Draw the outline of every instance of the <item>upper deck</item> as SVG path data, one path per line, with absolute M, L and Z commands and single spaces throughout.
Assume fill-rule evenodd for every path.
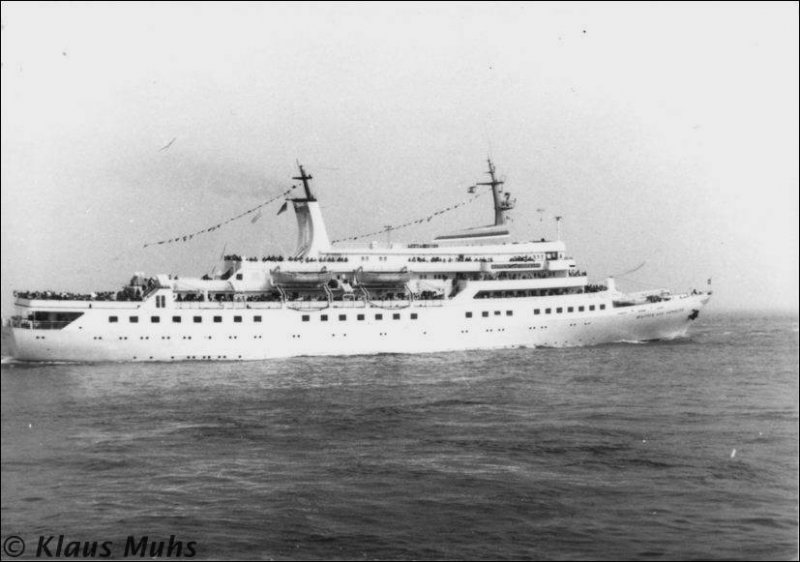
M 160 275 L 147 278 L 138 273 L 122 291 L 74 295 L 46 291 L 20 294 L 16 303 L 21 309 L 54 311 L 92 309 L 134 309 L 149 305 L 153 293 L 177 306 L 195 306 L 199 303 L 230 302 L 297 302 L 324 300 L 328 302 L 379 299 L 420 301 L 450 299 L 476 288 L 482 282 L 503 283 L 512 282 L 515 290 L 534 290 L 586 286 L 586 273 L 577 272 L 574 260 L 566 255 L 565 244 L 559 240 L 516 242 L 504 241 L 508 235 L 506 213 L 515 206 L 494 174 L 494 166 L 489 162 L 490 181 L 476 184 L 470 191 L 480 186 L 490 186 L 494 195 L 495 225 L 471 228 L 437 238 L 431 243 L 382 243 L 378 241 L 363 243 L 330 243 L 320 207 L 309 185 L 310 176 L 300 166 L 300 175 L 294 179 L 303 181 L 305 197 L 292 199 L 299 228 L 297 250 L 290 256 L 245 257 L 236 255 L 225 255 L 221 270 L 201 278 Z

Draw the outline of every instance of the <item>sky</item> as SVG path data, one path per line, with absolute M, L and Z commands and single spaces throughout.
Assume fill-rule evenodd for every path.
M 13 290 L 105 291 L 123 286 L 134 272 L 201 275 L 212 270 L 224 252 L 251 255 L 293 252 L 297 232 L 292 210 L 277 216 L 281 201 L 190 241 L 144 248 L 144 244 L 197 232 L 262 203 L 292 186 L 298 160 L 310 171 L 332 240 L 418 219 L 468 198 L 467 187 L 485 179 L 486 158 L 491 156 L 517 203 L 511 228 L 519 241 L 555 237 L 555 216 L 563 216 L 562 235 L 570 254 L 594 282 L 643 266 L 616 283 L 626 291 L 665 286 L 676 291 L 705 287 L 710 277 L 715 294 L 710 310 L 798 310 L 798 3 L 435 3 L 361 4 L 251 3 L 67 4 L 3 2 L 2 7 L 2 113 L 1 117 L 2 315 L 12 315 Z M 391 236 L 394 241 L 424 242 L 441 233 L 490 223 L 493 216 L 489 196 Z

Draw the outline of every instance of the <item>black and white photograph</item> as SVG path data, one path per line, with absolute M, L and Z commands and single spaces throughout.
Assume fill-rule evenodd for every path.
M 792 2 L 46 2 L 2 2 L 0 127 L 2 360 L 0 374 L 2 559 L 395 560 L 798 560 L 799 484 L 800 3 Z

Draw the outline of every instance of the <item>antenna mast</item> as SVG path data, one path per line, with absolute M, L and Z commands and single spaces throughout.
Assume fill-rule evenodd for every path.
M 488 173 L 491 181 L 478 183 L 475 185 L 490 186 L 493 194 L 495 215 L 495 226 L 499 226 L 505 224 L 507 219 L 504 213 L 514 208 L 515 204 L 515 200 L 510 200 L 510 193 L 504 192 L 501 186 L 504 184 L 504 181 L 497 179 L 495 173 L 496 169 L 490 158 L 487 160 L 489 169 Z

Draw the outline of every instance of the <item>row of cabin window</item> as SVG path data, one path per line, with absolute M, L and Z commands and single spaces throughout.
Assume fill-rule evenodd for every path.
M 533 310 L 534 315 L 538 315 L 542 313 L 542 309 L 537 308 Z M 552 308 L 544 308 L 544 314 L 552 314 Z M 567 308 L 567 313 L 573 313 L 575 308 L 576 307 L 571 306 Z M 559 314 L 563 313 L 563 307 L 556 307 L 556 313 Z M 466 318 L 473 318 L 473 313 L 469 311 L 465 313 Z M 589 311 L 596 311 L 596 305 L 589 305 Z M 578 312 L 585 312 L 585 306 L 578 306 Z M 490 315 L 488 311 L 482 311 L 482 317 L 487 317 Z M 599 304 L 599 310 L 605 310 L 606 306 L 605 304 Z M 506 316 L 510 316 L 513 315 L 513 311 L 507 309 Z M 501 311 L 495 310 L 493 315 L 497 316 L 501 315 Z
M 470 311 L 469 311 L 465 313 L 466 318 L 472 318 L 474 314 Z M 505 313 L 506 316 L 511 316 L 513 315 L 513 311 L 511 310 L 506 310 Z M 502 311 L 498 310 L 495 310 L 494 313 L 495 316 L 499 316 L 502 315 Z M 489 311 L 483 311 L 482 314 L 483 317 L 487 317 L 490 315 Z
M 129 316 L 129 323 L 138 323 L 140 317 L 136 316 Z M 182 323 L 182 317 L 180 316 L 172 316 L 172 323 Z M 151 323 L 160 323 L 160 316 L 150 316 Z M 233 323 L 242 323 L 242 316 L 233 316 Z M 256 314 L 252 319 L 256 323 L 262 322 L 262 316 Z M 118 323 L 118 316 L 109 316 L 109 323 Z M 202 323 L 202 316 L 193 316 L 193 323 Z M 213 316 L 213 323 L 222 323 L 222 316 Z M 345 313 L 338 315 L 339 321 L 347 321 L 347 316 Z M 357 314 L 356 319 L 359 321 L 365 321 L 365 314 Z M 392 318 L 395 320 L 401 320 L 401 314 L 397 313 L 393 313 Z M 310 315 L 302 315 L 302 321 L 306 322 L 310 321 Z M 533 310 L 534 315 L 541 315 L 542 309 L 537 308 Z M 379 321 L 383 319 L 383 314 L 377 313 L 374 319 Z M 419 317 L 417 313 L 410 313 L 410 319 L 415 320 Z M 320 316 L 320 321 L 328 321 L 328 315 L 324 314 Z M 552 314 L 552 308 L 544 308 L 544 314 Z M 563 313 L 563 307 L 556 307 L 556 314 Z M 505 310 L 506 316 L 513 316 L 513 310 Z M 573 313 L 575 307 L 571 306 L 567 308 L 567 313 Z M 464 314 L 468 318 L 473 318 L 473 313 L 469 311 Z M 578 306 L 578 312 L 585 312 L 585 306 Z M 489 311 L 482 311 L 482 317 L 489 317 Z M 599 310 L 605 310 L 606 304 L 599 304 Z M 589 305 L 589 311 L 595 311 L 596 305 Z M 497 309 L 493 314 L 498 316 L 503 313 Z
M 365 314 L 356 314 L 356 321 L 365 321 Z M 383 313 L 376 313 L 373 318 L 378 321 L 383 320 Z M 320 317 L 320 321 L 325 322 L 329 320 L 329 315 L 323 313 Z M 392 320 L 401 320 L 401 314 L 399 313 L 392 313 Z M 337 316 L 339 321 L 347 321 L 347 314 L 341 314 Z M 302 315 L 301 319 L 304 323 L 310 321 L 310 315 Z M 414 320 L 418 319 L 418 313 L 410 313 L 410 319 Z
M 129 323 L 139 323 L 139 316 L 129 316 Z M 172 316 L 172 323 L 182 323 L 182 316 Z M 193 323 L 202 323 L 204 317 L 200 316 L 193 316 Z M 119 320 L 119 316 L 109 316 L 109 323 L 117 323 Z M 160 316 L 151 316 L 150 319 L 151 323 L 160 323 Z M 213 316 L 213 323 L 222 323 L 222 316 Z M 253 316 L 253 321 L 257 323 L 262 322 L 262 316 L 258 315 Z M 233 316 L 233 322 L 238 323 L 242 323 L 242 316 Z
M 578 312 L 584 312 L 586 309 L 586 307 L 582 305 L 577 307 Z M 567 309 L 567 313 L 571 313 L 575 312 L 575 307 L 569 306 Z M 563 313 L 563 307 L 556 307 L 556 313 L 558 314 Z M 596 305 L 589 305 L 588 308 L 589 311 L 596 311 Z M 544 311 L 545 314 L 551 314 L 553 309 L 549 308 L 545 308 Z M 534 315 L 538 315 L 541 313 L 541 309 L 536 308 L 534 311 Z M 599 304 L 599 310 L 605 310 L 606 306 L 605 304 Z
M 138 323 L 140 317 L 136 316 L 129 316 L 129 323 Z M 182 323 L 182 317 L 180 316 L 172 316 L 172 323 Z M 109 316 L 109 323 L 117 323 L 119 320 L 119 316 Z M 150 316 L 151 323 L 160 323 L 160 316 Z M 203 316 L 193 316 L 193 323 L 202 323 Z M 252 319 L 256 323 L 262 322 L 262 316 L 256 314 Z M 220 316 L 213 316 L 213 323 L 222 323 L 222 317 Z M 242 316 L 233 316 L 233 322 L 238 323 L 242 323 Z M 339 321 L 347 321 L 347 316 L 345 313 L 338 316 Z M 401 314 L 395 312 L 392 316 L 395 321 L 401 319 Z M 418 319 L 418 313 L 410 313 L 410 319 L 414 320 Z M 365 320 L 365 314 L 358 314 L 356 319 L 360 321 Z M 320 316 L 320 321 L 328 321 L 328 315 L 324 314 Z M 306 322 L 310 320 L 310 315 L 302 315 L 302 321 Z M 383 314 L 375 314 L 375 320 L 383 320 Z

